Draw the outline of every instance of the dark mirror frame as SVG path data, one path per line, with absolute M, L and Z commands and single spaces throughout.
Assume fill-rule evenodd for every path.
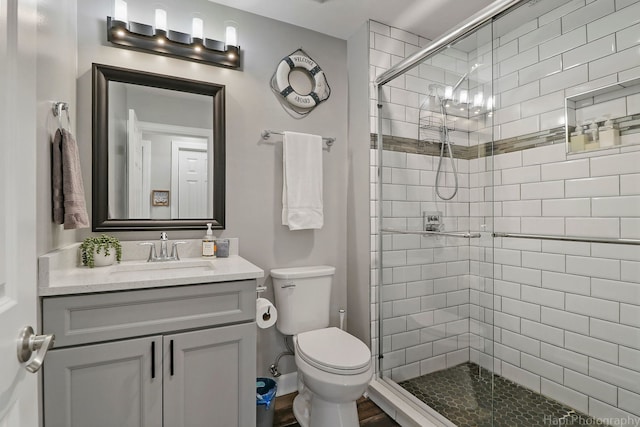
M 197 81 L 103 65 L 94 63 L 92 68 L 93 130 L 92 177 L 92 231 L 99 231 L 187 230 L 194 229 L 203 230 L 209 222 L 213 224 L 212 229 L 225 229 L 225 86 L 207 82 Z M 109 219 L 108 214 L 109 185 L 108 168 L 108 90 L 110 81 L 134 84 L 210 96 L 213 103 L 213 154 L 214 158 L 213 171 L 213 217 L 200 219 L 160 219 Z

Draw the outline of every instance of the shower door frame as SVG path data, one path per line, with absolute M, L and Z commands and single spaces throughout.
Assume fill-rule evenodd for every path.
M 428 46 L 405 59 L 378 76 L 374 82 L 374 88 L 376 95 L 377 117 L 377 135 L 376 139 L 377 157 L 377 175 L 376 198 L 378 202 L 376 228 L 377 233 L 376 246 L 377 255 L 375 296 L 378 324 L 377 335 L 378 339 L 377 358 L 375 365 L 374 381 L 381 385 L 383 390 L 377 389 L 384 396 L 384 392 L 388 392 L 393 396 L 408 399 L 409 408 L 415 411 L 427 420 L 446 426 L 456 426 L 452 422 L 404 390 L 393 381 L 382 376 L 381 362 L 383 357 L 382 308 L 380 287 L 383 282 L 382 278 L 383 272 L 382 266 L 383 260 L 383 194 L 382 174 L 383 166 L 383 123 L 381 111 L 382 107 L 381 101 L 383 92 L 383 86 L 421 63 L 426 59 L 444 50 L 457 41 L 462 39 L 499 16 L 526 2 L 526 0 L 497 0 L 474 15 L 449 32 L 441 36 Z M 402 411 L 406 417 L 411 417 L 407 411 Z M 393 400 L 386 401 L 393 406 Z

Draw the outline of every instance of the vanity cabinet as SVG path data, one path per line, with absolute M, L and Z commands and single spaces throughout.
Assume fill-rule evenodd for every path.
M 56 334 L 56 346 L 49 352 L 43 367 L 44 427 L 82 426 L 197 427 L 201 426 L 240 427 L 255 426 L 255 364 L 256 342 L 255 309 L 255 279 L 231 282 L 179 286 L 164 288 L 42 298 L 43 331 Z

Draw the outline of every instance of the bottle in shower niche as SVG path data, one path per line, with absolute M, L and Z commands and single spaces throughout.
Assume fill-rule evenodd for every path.
M 610 147 L 620 145 L 620 134 L 619 130 L 614 122 L 609 118 L 605 121 L 603 126 L 599 128 L 600 146 L 603 147 Z
M 207 231 L 202 241 L 202 256 L 206 257 L 215 258 L 216 254 L 216 241 L 211 229 L 212 223 L 207 223 Z
M 585 149 L 588 150 L 596 149 L 600 148 L 600 142 L 599 140 L 598 125 L 596 121 L 590 123 L 587 131 L 586 132 L 588 136 L 588 142 L 585 146 Z

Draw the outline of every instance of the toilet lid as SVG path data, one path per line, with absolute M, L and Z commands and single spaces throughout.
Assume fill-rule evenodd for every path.
M 354 375 L 366 371 L 369 367 L 371 360 L 371 353 L 369 349 L 362 341 L 338 328 L 333 328 L 320 329 L 302 333 L 297 335 L 297 341 L 296 345 L 299 356 L 308 363 L 319 369 L 330 372 Z

